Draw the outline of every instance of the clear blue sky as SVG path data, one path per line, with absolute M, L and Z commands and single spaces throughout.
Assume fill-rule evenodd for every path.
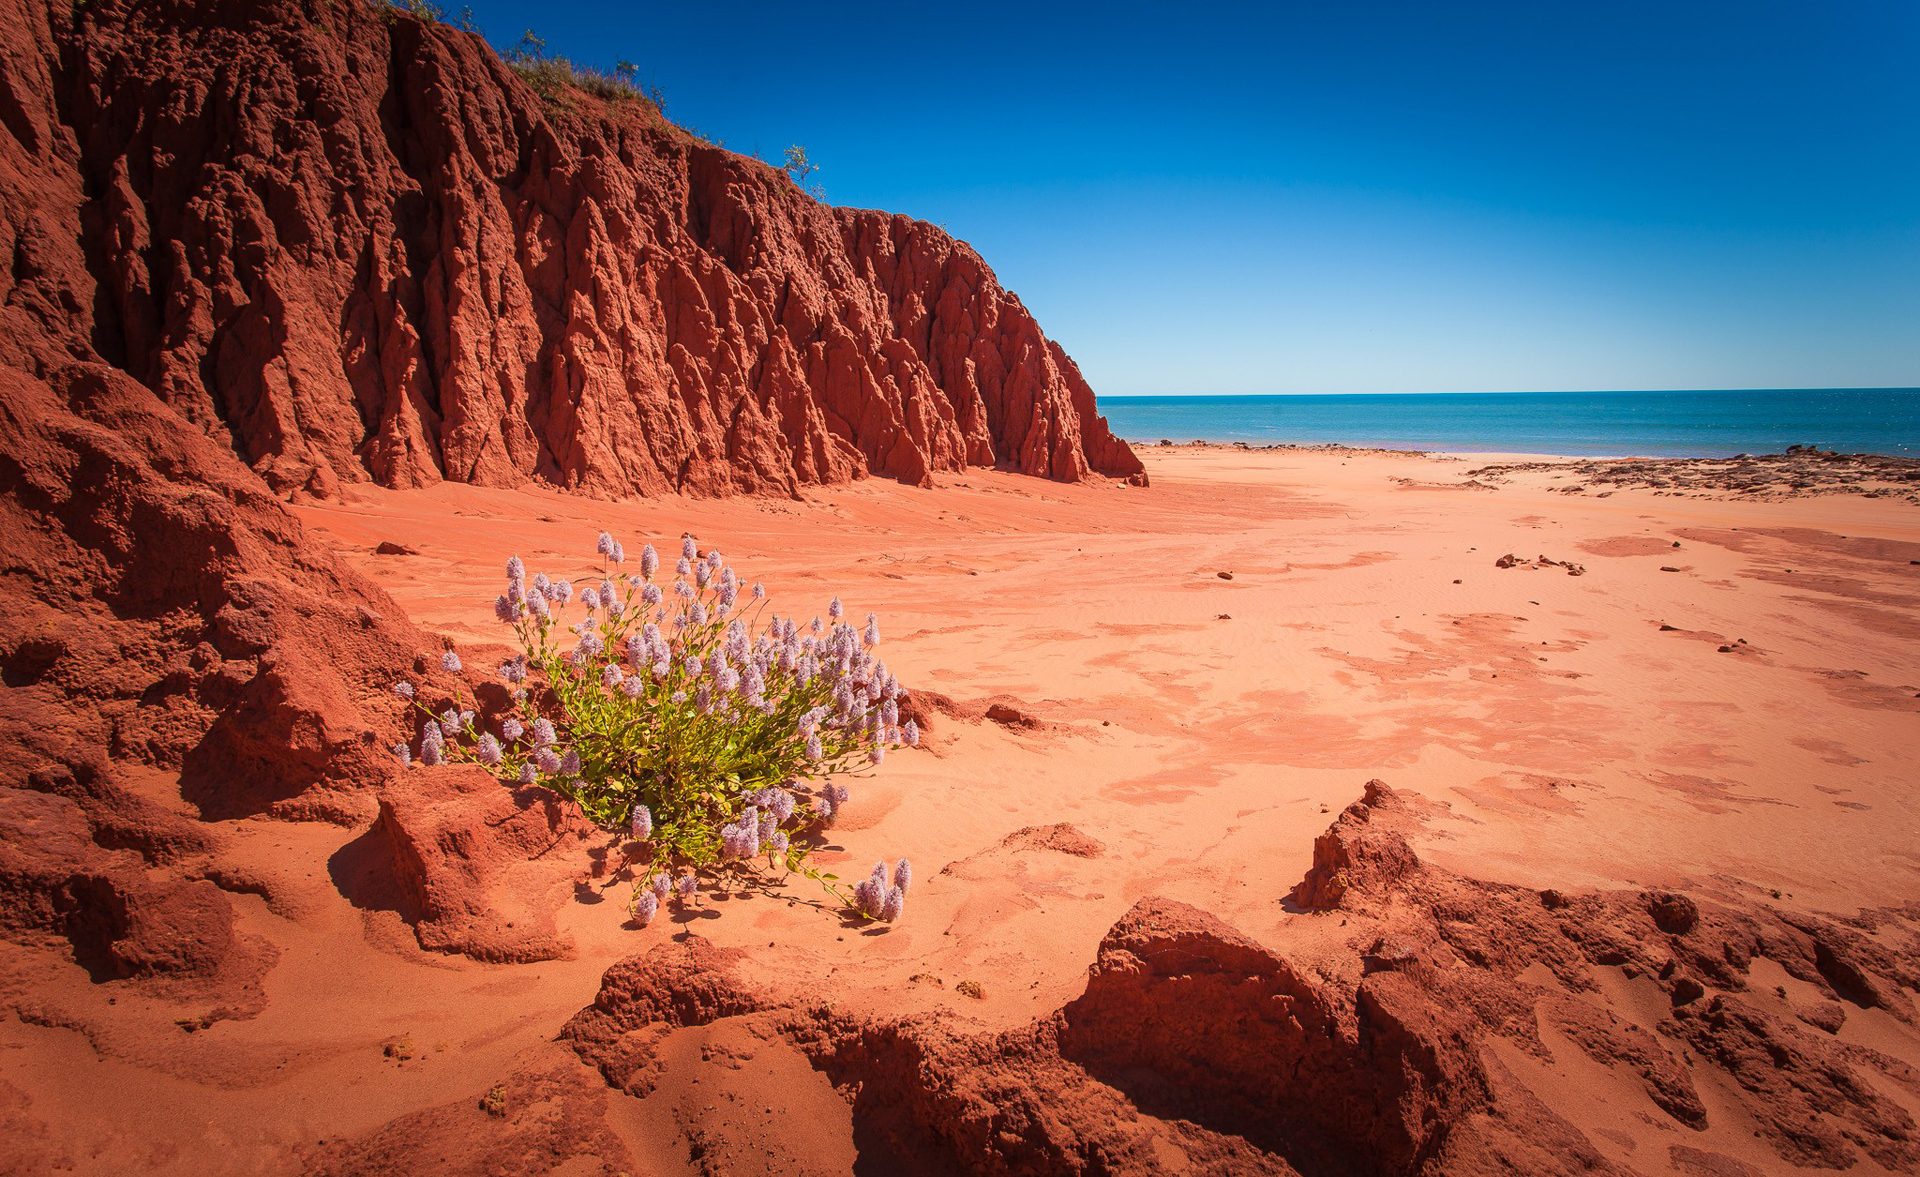
M 554 51 L 604 65 L 626 57 L 665 92 L 669 116 L 732 148 L 776 158 L 790 142 L 806 145 L 832 203 L 897 210 L 941 224 L 976 247 L 1104 394 L 1344 392 L 1920 385 L 1920 4 L 1912 0 L 1556 3 L 1173 5 L 677 5 L 476 1 L 476 22 L 500 46 L 531 25 Z

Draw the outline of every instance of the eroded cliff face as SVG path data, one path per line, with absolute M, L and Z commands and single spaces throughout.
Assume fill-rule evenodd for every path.
M 539 97 L 476 35 L 376 9 L 362 0 L 95 0 L 70 12 L 27 3 L 3 87 L 13 109 L 51 101 L 57 124 L 37 133 L 67 139 L 85 190 L 76 225 L 93 287 L 82 310 L 86 344 L 206 431 L 222 436 L 281 492 L 369 479 L 400 488 L 450 480 L 508 487 L 536 479 L 597 494 L 780 492 L 877 473 L 920 484 L 931 472 L 992 464 L 1050 478 L 1143 477 L 1138 459 L 1109 432 L 1078 369 L 970 248 L 923 221 L 819 204 L 774 168 L 702 143 L 637 101 Z

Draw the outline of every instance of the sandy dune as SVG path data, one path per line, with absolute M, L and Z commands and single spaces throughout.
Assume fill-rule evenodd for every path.
M 1262 945 L 1320 943 L 1341 933 L 1290 901 L 1319 836 L 1374 777 L 1408 800 L 1410 845 L 1433 867 L 1473 879 L 1560 891 L 1671 889 L 1797 916 L 1898 908 L 1920 898 L 1920 515 L 1907 503 L 1846 495 L 1772 502 L 1627 488 L 1603 498 L 1562 493 L 1552 471 L 1519 472 L 1494 489 L 1462 486 L 1472 462 L 1401 454 L 1145 449 L 1152 489 L 972 473 L 922 491 L 875 479 L 786 500 L 600 500 L 449 485 L 412 493 L 358 489 L 298 508 L 305 522 L 480 666 L 503 636 L 490 611 L 509 554 L 554 574 L 586 571 L 597 531 L 659 543 L 689 530 L 767 586 L 775 609 L 811 616 L 833 595 L 881 617 L 887 662 L 908 686 L 945 697 L 923 747 L 852 783 L 853 803 L 818 862 L 857 876 L 876 858 L 912 857 L 919 876 L 906 920 L 886 930 L 849 926 L 802 879 L 763 895 L 704 895 L 697 913 L 641 931 L 626 925 L 626 883 L 595 876 L 584 851 L 516 884 L 523 907 L 552 909 L 572 959 L 494 965 L 422 950 L 397 912 L 351 902 L 354 829 L 252 820 L 222 823 L 235 869 L 271 882 L 235 899 L 265 958 L 256 1013 L 189 1033 L 190 1001 L 90 984 L 72 963 L 10 951 L 4 984 L 40 1017 L 0 1022 L 0 1118 L 12 1117 L 22 1172 L 65 1159 L 84 1171 L 234 1172 L 412 1157 L 444 1135 L 447 1164 L 515 1170 L 625 1151 L 640 1171 L 843 1172 L 860 1152 L 845 1100 L 790 1042 L 729 1020 L 666 1032 L 645 1098 L 610 1089 L 554 1037 L 593 997 L 609 964 L 691 927 L 718 949 L 744 948 L 747 976 L 828 993 L 845 1009 L 898 1015 L 949 1009 L 980 1032 L 1013 1031 L 1079 997 L 1104 934 L 1150 895 L 1192 904 Z M 1645 1173 L 1791 1171 L 1710 1068 L 1686 1055 L 1709 1115 L 1704 1129 L 1665 1116 L 1637 1083 L 1543 1031 L 1544 1054 L 1498 1048 L 1502 1064 L 1612 1163 Z M 1920 1035 L 1886 1009 L 1851 1009 L 1837 1038 L 1920 1069 Z M 501 1100 L 547 1109 L 482 1158 L 483 1097 L 500 1085 Z M 1763 960 L 1752 1000 L 1790 1010 L 1816 996 Z M 1651 999 L 1629 975 L 1599 979 L 1616 1011 Z M 1920 1086 L 1881 1079 L 1881 1095 L 1920 1116 Z

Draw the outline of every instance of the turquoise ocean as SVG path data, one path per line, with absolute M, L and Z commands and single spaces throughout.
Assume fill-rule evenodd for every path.
M 1675 391 L 1099 397 L 1099 407 L 1119 436 L 1131 442 L 1177 441 L 1325 444 L 1401 449 L 1514 452 L 1583 456 L 1722 456 L 1776 453 L 1795 443 L 1842 451 L 1920 457 L 1920 389 L 1910 388 Z

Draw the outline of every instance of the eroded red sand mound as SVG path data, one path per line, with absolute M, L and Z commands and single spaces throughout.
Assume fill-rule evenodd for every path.
M 1286 949 L 1257 943 L 1190 905 L 1152 897 L 1139 902 L 1105 936 L 1084 993 L 1054 1014 L 1013 1031 L 981 1033 L 953 1014 L 894 1019 L 851 1016 L 820 997 L 741 980 L 741 956 L 685 935 L 610 969 L 597 999 L 564 1033 L 616 1088 L 652 1092 L 665 1065 L 659 1050 L 673 1028 L 737 1020 L 794 1044 L 849 1097 L 863 1154 L 911 1161 L 919 1171 L 1053 1172 L 1162 1171 L 1190 1163 L 1223 1171 L 1305 1174 L 1617 1172 L 1553 1098 L 1502 1058 L 1551 1057 L 1544 1035 L 1564 1036 L 1596 1062 L 1634 1076 L 1677 1129 L 1692 1134 L 1729 1115 L 1750 1122 L 1775 1156 L 1800 1166 L 1847 1167 L 1864 1158 L 1902 1172 L 1920 1163 L 1915 1124 L 1888 1086 L 1920 1094 L 1920 1076 L 1891 1056 L 1834 1039 L 1847 1008 L 1881 1010 L 1910 1027 L 1919 952 L 1908 917 L 1864 918 L 1858 927 L 1664 893 L 1547 894 L 1459 877 L 1420 863 L 1401 834 L 1410 817 L 1392 792 L 1378 782 L 1325 833 L 1299 894 L 1328 914 L 1301 911 Z M 1826 997 L 1793 1014 L 1753 993 L 1755 962 L 1765 958 Z M 1659 986 L 1668 1009 L 1657 1017 L 1617 999 L 1606 977 Z M 1739 1171 L 1733 1158 L 1686 1144 L 1688 1162 Z M 1738 1105 L 1710 1112 L 1698 1089 L 1704 1082 Z
M 620 1136 L 605 1123 L 609 1091 L 592 1081 L 591 1073 L 563 1063 L 549 1070 L 518 1072 L 489 1089 L 481 1098 L 456 1100 L 403 1117 L 360 1139 L 307 1148 L 303 1171 L 316 1177 L 357 1177 L 372 1173 L 409 1173 L 518 1174 L 564 1172 L 582 1177 L 612 1177 L 639 1172 Z
M 224 955 L 231 912 L 213 884 L 182 885 L 149 878 L 147 869 L 194 863 L 217 845 L 215 832 L 129 785 L 128 773 L 177 774 L 179 796 L 205 818 L 256 814 L 351 821 L 370 808 L 369 790 L 394 772 L 375 734 L 390 729 L 395 701 L 384 687 L 411 666 L 424 642 L 383 593 L 302 541 L 302 530 L 261 482 L 121 372 L 70 362 L 51 369 L 45 381 L 0 369 L 0 622 L 0 822 L 59 833 L 58 838 L 25 838 L 0 869 L 14 924 L 63 934 L 85 964 L 111 974 L 213 969 Z
M 572 943 L 556 932 L 552 891 L 579 872 L 580 847 L 595 833 L 594 827 L 558 794 L 538 787 L 507 788 L 478 765 L 420 768 L 404 774 L 379 794 L 379 817 L 366 834 L 342 848 L 333 858 L 333 874 L 345 895 L 359 907 L 397 911 L 412 927 L 421 947 L 495 962 L 525 962 L 570 956 Z

